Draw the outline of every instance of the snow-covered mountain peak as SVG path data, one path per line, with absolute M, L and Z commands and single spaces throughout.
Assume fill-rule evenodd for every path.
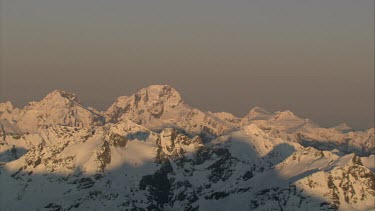
M 169 127 L 178 128 L 182 129 L 191 134 L 199 134 L 203 132 L 213 135 L 218 135 L 230 131 L 234 126 L 230 125 L 211 114 L 201 111 L 186 104 L 182 99 L 180 94 L 173 88 L 167 85 L 152 85 L 139 91 L 129 97 L 122 97 L 117 99 L 117 100 L 105 113 L 108 122 L 116 123 L 125 119 L 129 119 L 134 122 L 156 131 Z
M 23 109 L 27 110 L 34 109 L 45 109 L 55 107 L 73 107 L 71 106 L 76 105 L 80 106 L 78 98 L 76 94 L 60 90 L 54 90 L 46 95 L 42 100 L 29 102 L 28 105 L 23 108 Z
M 16 109 L 8 110 L 13 107 L 8 103 L 4 104 L 3 108 L 7 108 L 8 112 L 0 112 L 0 119 L 6 119 L 9 131 L 37 132 L 40 128 L 46 128 L 55 125 L 59 125 L 79 127 L 85 127 L 89 128 L 104 124 L 104 118 L 99 114 L 92 110 L 90 110 L 79 104 L 78 98 L 75 94 L 59 90 L 55 90 L 38 102 L 32 102 L 30 103 L 22 109 Z
M 275 112 L 276 116 L 274 118 L 275 120 L 280 119 L 302 119 L 296 115 L 291 111 L 290 110 L 286 110 L 284 111 L 279 111 Z
M 374 155 L 375 151 L 374 128 L 364 131 L 342 132 L 346 125 L 336 128 L 320 128 L 311 121 L 297 116 L 290 111 L 270 112 L 256 106 L 243 119 L 226 112 L 211 113 L 186 105 L 177 91 L 168 85 L 152 85 L 130 96 L 122 96 L 104 113 L 79 105 L 76 95 L 57 90 L 49 94 L 41 101 L 34 102 L 22 109 L 14 108 L 10 102 L 0 104 L 0 210 L 214 210 L 308 210 L 372 210 L 375 197 Z
M 334 127 L 333 128 L 339 131 L 344 132 L 348 132 L 353 130 L 349 125 L 345 123 L 342 123 Z
M 79 103 L 79 101 L 76 95 L 76 94 L 60 90 L 55 90 L 48 94 L 47 94 L 45 98 L 44 98 L 39 102 L 41 104 L 57 105 L 60 104 L 65 105 L 73 103 L 71 102 Z M 37 104 L 39 104 L 38 103 L 34 103 L 34 105 Z
M 4 103 L 0 103 L 0 112 L 9 111 L 13 110 L 14 108 L 13 104 L 9 101 L 8 101 Z
M 168 85 L 152 85 L 139 91 L 137 94 L 142 97 L 145 97 L 144 101 L 145 100 L 151 103 L 160 103 L 160 102 L 164 103 L 168 106 L 170 107 L 174 107 L 181 103 L 182 101 L 181 95 L 175 89 Z
M 257 106 L 255 106 L 255 107 L 251 109 L 249 113 L 269 113 L 267 114 L 271 113 L 264 108 Z
M 121 120 L 126 116 L 137 123 L 141 123 L 143 118 L 144 122 L 150 120 L 150 118 L 160 118 L 163 114 L 169 110 L 174 108 L 179 105 L 183 103 L 182 99 L 179 93 L 173 88 L 167 85 L 153 85 L 146 88 L 142 89 L 129 97 L 125 96 L 119 97 L 113 105 L 107 110 L 106 115 L 111 122 L 115 122 Z
M 19 109 L 14 107 L 12 103 L 9 101 L 8 101 L 4 103 L 0 103 L 0 119 L 4 119 L 13 120 L 15 115 L 16 116 L 17 116 L 19 112 Z
M 264 109 L 260 107 L 255 107 L 251 109 L 248 114 L 243 117 L 243 118 L 245 121 L 254 120 L 263 119 L 263 120 L 272 118 L 273 114 L 265 109 Z
M 78 99 L 77 98 L 76 94 L 68 92 L 61 90 L 55 89 L 57 90 L 55 90 L 48 94 L 47 95 L 45 99 L 49 99 L 61 97 L 74 101 Z
M 263 108 L 257 106 L 253 108 L 252 108 L 246 116 L 250 117 L 255 115 L 262 114 L 270 114 L 272 113 Z

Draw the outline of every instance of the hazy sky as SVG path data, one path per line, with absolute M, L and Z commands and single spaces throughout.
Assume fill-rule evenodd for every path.
M 84 105 L 105 109 L 120 95 L 128 95 L 150 84 L 170 84 L 180 92 L 187 103 L 205 110 L 231 112 L 242 117 L 254 106 L 261 106 L 272 111 L 288 109 L 303 117 L 307 117 L 326 127 L 345 122 L 357 128 L 374 127 L 374 0 L 192 0 L 187 1 L 169 0 L 33 0 L 1 0 L 0 22 L 1 78 L 0 102 L 10 100 L 20 107 L 30 100 L 38 100 L 54 89 L 62 89 L 78 93 Z

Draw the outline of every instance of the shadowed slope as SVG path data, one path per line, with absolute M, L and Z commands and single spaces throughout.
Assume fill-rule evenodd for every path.
M 24 156 L 1 167 L 1 185 L 0 194 L 1 204 L 8 210 L 17 210 L 43 207 L 47 210 L 101 210 L 105 209 L 118 210 L 148 209 L 155 210 L 175 209 L 184 210 L 232 210 L 234 206 L 239 210 L 265 210 L 269 209 L 316 210 L 342 207 L 346 209 L 370 207 L 369 202 L 375 198 L 374 182 L 374 174 L 362 165 L 358 157 L 353 155 L 340 157 L 329 152 L 324 152 L 311 148 L 305 148 L 298 144 L 271 137 L 257 126 L 251 125 L 239 131 L 226 135 L 204 145 L 199 136 L 192 139 L 173 129 L 164 129 L 159 135 L 139 125 L 126 121 L 93 130 L 79 128 L 58 126 L 50 129 L 43 143 L 31 148 Z

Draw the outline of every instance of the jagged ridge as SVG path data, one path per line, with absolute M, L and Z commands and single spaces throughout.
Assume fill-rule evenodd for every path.
M 185 210 L 232 210 L 234 206 L 238 210 L 303 210 L 322 209 L 363 210 L 372 208 L 375 197 L 375 182 L 373 157 L 358 157 L 374 154 L 374 128 L 364 132 L 347 131 L 345 124 L 335 128 L 321 128 L 310 120 L 301 118 L 289 111 L 271 113 L 258 107 L 253 109 L 243 119 L 224 112 L 219 113 L 205 112 L 187 105 L 176 90 L 169 86 L 149 86 L 130 97 L 120 97 L 105 113 L 83 107 L 75 95 L 60 91 L 54 91 L 39 102 L 34 102 L 21 109 L 16 108 L 10 103 L 0 104 L 1 133 L 0 148 L 0 204 L 4 210 L 42 209 L 53 210 L 164 210 L 168 209 Z

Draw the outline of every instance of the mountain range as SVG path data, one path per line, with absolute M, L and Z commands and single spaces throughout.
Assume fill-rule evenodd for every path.
M 187 104 L 175 89 L 167 85 L 152 85 L 130 96 L 120 96 L 105 112 L 83 106 L 75 94 L 56 89 L 39 102 L 31 102 L 23 108 L 15 108 L 11 102 L 0 103 L 0 210 L 199 210 L 375 210 L 375 129 L 371 128 L 365 131 L 356 131 L 345 124 L 326 129 L 309 119 L 299 117 L 290 111 L 271 112 L 259 107 L 253 108 L 243 118 L 226 112 L 215 113 L 198 109 Z

